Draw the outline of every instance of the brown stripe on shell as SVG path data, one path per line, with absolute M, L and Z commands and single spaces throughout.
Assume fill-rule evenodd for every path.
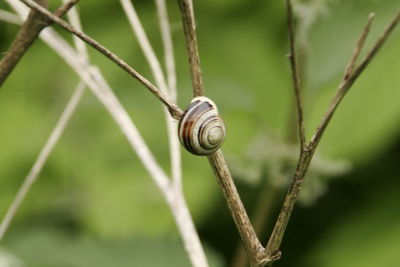
M 181 136 L 181 142 L 183 142 L 184 147 L 189 151 L 194 154 L 199 154 L 196 150 L 195 145 L 191 137 L 192 137 L 194 126 L 199 118 L 208 111 L 212 109 L 212 107 L 209 103 L 205 102 L 195 101 L 188 107 L 180 123 L 180 127 L 184 126 L 182 132 L 180 132 Z

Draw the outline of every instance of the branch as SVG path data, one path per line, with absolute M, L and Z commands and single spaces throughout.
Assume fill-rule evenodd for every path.
M 80 100 L 85 87 L 85 85 L 82 81 L 77 87 L 74 92 L 71 98 L 58 121 L 57 122 L 46 143 L 40 153 L 29 173 L 26 177 L 12 203 L 9 207 L 0 225 L 0 243 L 20 205 L 25 198 L 30 189 L 33 184 L 37 179 L 39 174 L 43 168 L 50 154 L 54 148 L 65 129 Z
M 167 107 L 172 117 L 179 120 L 182 114 L 182 112 L 177 105 L 169 101 L 165 94 L 159 90 L 149 81 L 139 73 L 120 58 L 105 47 L 84 33 L 77 30 L 65 21 L 54 15 L 46 9 L 31 0 L 19 0 L 32 9 L 36 10 L 41 14 L 45 16 L 52 21 L 60 26 L 67 31 L 75 35 L 81 39 L 101 53 L 108 58 L 126 72 L 136 79 L 146 87 Z
M 24 24 L 22 26 L 7 52 L 0 62 L 0 88 L 9 75 L 21 59 L 25 53 L 30 47 L 38 37 L 40 33 L 43 29 L 51 24 L 43 15 L 36 11 L 32 10 Z M 66 13 L 78 0 L 70 0 L 69 2 L 61 6 L 55 11 L 54 16 L 60 16 Z M 47 6 L 48 0 L 37 0 L 38 3 L 34 3 L 39 6 Z
M 371 26 L 373 21 L 375 17 L 375 13 L 371 13 L 368 18 L 368 21 L 359 39 L 351 57 L 347 66 L 345 70 L 344 75 L 342 82 L 343 82 L 348 79 L 353 72 L 356 62 L 361 52 L 370 31 Z
M 239 233 L 248 256 L 252 264 L 259 264 L 269 260 L 262 245 L 259 240 L 252 225 L 245 209 L 238 193 L 230 172 L 220 149 L 207 157 L 212 167 L 224 194 L 226 200 Z
M 367 24 L 360 38 L 346 68 L 345 77 L 339 86 L 336 94 L 328 108 L 313 136 L 307 145 L 307 149 L 301 152 L 292 183 L 285 198 L 283 205 L 268 243 L 267 248 L 266 246 L 267 255 L 276 255 L 276 259 L 280 258 L 280 253 L 279 249 L 288 223 L 305 176 L 314 154 L 321 138 L 336 109 L 348 91 L 363 71 L 371 61 L 383 45 L 393 31 L 395 27 L 400 21 L 400 11 L 392 21 L 359 66 L 354 71 L 350 72 L 353 67 L 363 45 L 373 17 L 370 16 Z
M 192 77 L 193 91 L 194 96 L 204 96 L 204 89 L 201 70 L 198 48 L 196 33 L 196 28 L 192 0 L 178 0 L 179 5 L 181 13 L 184 30 L 186 42 L 187 49 L 189 56 L 189 61 L 191 76 Z
M 296 41 L 294 27 L 293 9 L 292 8 L 291 0 L 286 0 L 287 10 L 287 20 L 289 36 L 290 52 L 289 56 L 291 68 L 293 84 L 295 94 L 297 110 L 298 124 L 299 137 L 301 146 L 301 150 L 305 150 L 306 148 L 304 119 L 303 112 L 301 93 L 301 87 L 300 74 L 297 60 L 296 45 Z
M 71 0 L 67 1 L 57 9 L 54 13 L 55 16 L 60 17 L 67 13 L 79 0 Z M 47 22 L 50 24 L 51 24 L 51 21 Z
M 207 157 L 212 167 L 222 189 L 230 211 L 235 223 L 248 256 L 252 264 L 259 264 L 267 260 L 264 249 L 259 240 L 252 225 L 235 186 L 232 176 L 220 149 Z M 204 92 L 197 43 L 194 14 L 192 0 L 178 0 L 181 12 L 187 48 L 189 55 L 190 70 L 192 75 L 193 89 L 194 96 L 203 96 Z
M 387 27 L 384 32 L 357 68 L 350 74 L 345 77 L 339 86 L 336 94 L 332 100 L 327 110 L 315 132 L 310 142 L 309 148 L 314 149 L 318 144 L 322 136 L 334 113 L 344 97 L 354 83 L 361 74 L 366 68 L 382 47 L 400 21 L 400 12 L 399 12 L 390 23 Z M 362 35 L 363 37 L 371 22 L 371 16 L 366 26 Z M 351 65 L 354 56 L 351 57 L 349 65 Z M 356 48 L 355 53 L 358 53 Z M 357 47 L 360 43 L 359 40 Z M 362 36 L 360 40 L 363 38 Z

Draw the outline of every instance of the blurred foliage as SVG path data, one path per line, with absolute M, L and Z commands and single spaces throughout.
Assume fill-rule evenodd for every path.
M 124 240 L 116 242 L 106 242 L 85 237 L 74 237 L 58 231 L 46 229 L 36 229 L 34 230 L 22 232 L 10 242 L 8 243 L 7 250 L 0 251 L 0 255 L 7 255 L 7 259 L 9 263 L 0 266 L 21 267 L 25 266 L 36 267 L 49 267 L 58 266 L 79 267 L 96 266 L 100 267 L 113 266 L 156 266 L 185 267 L 190 265 L 180 240 L 175 238 L 163 239 L 148 238 L 144 239 Z M 210 266 L 222 266 L 222 264 L 215 254 L 209 253 Z
M 246 152 L 240 156 L 228 158 L 232 165 L 231 169 L 234 175 L 237 179 L 241 179 L 259 188 L 264 181 L 262 180 L 267 178 L 268 187 L 277 190 L 285 190 L 290 184 L 297 164 L 299 151 L 298 145 L 292 145 L 270 137 L 261 135 L 255 139 Z M 329 179 L 339 177 L 347 173 L 351 170 L 351 166 L 350 162 L 343 160 L 331 160 L 323 158 L 317 153 L 314 157 L 313 162 L 307 173 L 307 177 L 299 196 L 299 201 L 303 204 L 310 205 L 326 192 Z
M 37 182 L 20 209 L 0 254 L 0 261 L 7 257 L 19 257 L 30 266 L 62 266 L 84 266 L 143 266 L 142 259 L 150 259 L 146 266 L 188 266 L 171 214 L 161 196 L 114 123 L 90 92 L 86 92 L 83 100 Z M 266 173 L 272 184 L 285 189 L 296 161 L 297 148 L 286 140 L 293 129 L 289 128 L 293 102 L 289 67 L 285 56 L 288 52 L 284 1 L 207 1 L 195 1 L 200 51 L 207 95 L 217 103 L 229 130 L 223 150 L 228 156 L 241 185 L 257 187 Z M 390 148 L 398 138 L 400 127 L 400 75 L 400 34 L 398 29 L 376 59 L 357 82 L 338 110 L 324 137 L 309 174 L 302 197 L 309 204 L 327 191 L 329 180 L 349 172 L 349 164 L 354 164 L 354 172 L 372 162 Z M 78 81 L 76 75 L 41 41 L 34 44 L 0 91 L 0 215 L 4 213 L 50 132 Z M 306 58 L 304 63 L 307 135 L 311 135 L 334 93 L 350 54 L 369 13 L 373 10 L 377 14 L 367 47 L 371 46 L 399 7 L 398 0 L 314 0 L 298 1 L 296 5 Z M 373 205 L 377 201 L 395 203 L 396 194 L 393 190 L 382 196 L 372 195 L 358 215 L 337 224 L 337 228 L 326 233 L 326 240 L 303 256 L 307 266 L 343 266 L 341 258 L 352 259 L 348 266 L 377 266 L 391 251 L 393 256 L 383 266 L 395 266 L 388 263 L 396 257 L 395 251 L 400 247 L 394 234 L 400 231 L 393 220 L 393 236 L 388 228 L 369 236 L 370 242 L 349 242 L 349 238 L 363 234 L 383 220 L 388 211 L 396 210 L 395 205 Z M 90 49 L 92 61 L 98 65 L 132 117 L 161 165 L 169 172 L 169 160 L 164 118 L 159 102 L 135 81 L 94 50 Z M 80 1 L 79 6 L 85 31 L 128 62 L 147 77 L 151 77 L 149 69 L 117 1 Z M 200 228 L 219 223 L 209 216 L 220 206 L 220 191 L 206 159 L 192 156 L 183 150 L 184 190 L 195 222 Z M 185 47 L 177 5 L 169 3 L 177 63 L 180 107 L 186 106 L 192 96 Z M 133 1 L 157 53 L 162 58 L 162 49 L 153 1 Z M 0 50 L 6 51 L 19 27 L 0 22 Z M 58 230 L 32 230 L 33 225 L 50 225 Z M 237 233 L 230 232 L 217 238 L 224 240 Z M 216 256 L 215 266 L 221 266 L 223 261 Z M 226 256 L 232 256 L 223 248 L 216 248 Z M 71 42 L 71 36 L 60 30 L 58 31 Z M 285 243 L 294 242 L 288 233 Z M 319 214 L 313 214 L 308 220 L 314 220 Z M 9 8 L 2 1 L 0 8 Z M 77 236 L 72 239 L 66 232 Z

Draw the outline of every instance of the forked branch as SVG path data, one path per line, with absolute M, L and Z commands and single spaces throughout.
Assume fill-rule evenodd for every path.
M 314 149 L 318 144 L 325 130 L 338 106 L 346 94 L 357 79 L 366 68 L 380 50 L 391 34 L 400 21 L 400 10 L 397 14 L 387 27 L 383 33 L 362 61 L 359 66 L 355 68 L 355 70 L 349 73 L 346 72 L 344 77 L 337 90 L 336 94 L 332 100 L 327 110 L 309 143 L 309 148 Z M 364 43 L 362 40 L 366 34 L 365 33 L 369 31 L 369 29 L 373 15 L 370 15 L 368 22 L 359 40 L 348 65 L 349 67 L 357 56 L 359 50 L 361 50 Z
M 320 123 L 310 141 L 306 146 L 306 150 L 301 152 L 292 183 L 285 198 L 282 208 L 266 248 L 268 255 L 280 255 L 279 249 L 288 223 L 298 195 L 311 161 L 323 134 L 332 118 L 337 108 L 348 91 L 360 75 L 365 69 L 383 45 L 393 31 L 400 20 L 400 11 L 394 18 L 381 36 L 367 55 L 363 60 L 358 67 L 355 67 L 356 61 L 365 43 L 365 41 L 372 23 L 373 15 L 371 14 L 365 27 L 359 39 L 352 55 L 346 68 L 344 76 L 337 90 L 337 91 Z M 286 2 L 289 6 L 288 11 L 288 16 L 293 16 L 291 7 L 291 1 L 289 0 Z

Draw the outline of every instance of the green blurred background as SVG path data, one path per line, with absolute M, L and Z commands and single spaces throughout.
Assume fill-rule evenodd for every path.
M 16 266 L 178 266 L 189 266 L 171 214 L 162 197 L 115 124 L 92 94 L 88 91 L 48 161 L 39 179 L 24 202 L 0 247 L 0 267 L 3 259 L 12 258 Z M 283 257 L 275 266 L 327 267 L 332 266 L 399 266 L 400 254 L 399 160 L 400 156 L 400 32 L 398 28 L 382 51 L 357 82 L 343 102 L 327 130 L 311 168 L 283 242 Z M 228 135 L 223 148 L 234 173 L 238 188 L 249 212 L 262 225 L 260 237 L 265 242 L 275 219 L 295 164 L 298 151 L 293 138 L 293 98 L 287 54 L 288 50 L 284 1 L 204 0 L 195 2 L 200 52 L 207 95 L 217 103 L 228 128 Z M 0 90 L 0 217 L 4 214 L 78 82 L 76 75 L 59 57 L 39 40 L 32 47 Z M 369 13 L 376 12 L 376 19 L 366 47 L 370 47 L 399 8 L 398 0 L 311 0 L 297 2 L 300 47 L 302 59 L 307 136 L 311 135 L 333 95 L 355 43 Z M 238 236 L 217 183 L 205 158 L 195 157 L 183 151 L 184 192 L 212 266 L 231 266 L 237 254 Z M 90 49 L 92 62 L 98 65 L 130 114 L 161 165 L 169 172 L 169 160 L 164 118 L 160 104 L 148 91 L 94 50 Z M 79 8 L 85 32 L 109 48 L 148 78 L 151 74 L 118 1 L 80 1 Z M 191 98 L 191 85 L 181 24 L 176 1 L 168 1 L 177 63 L 179 97 L 179 106 L 185 107 Z M 163 57 L 154 2 L 141 0 L 133 2 L 159 57 Z M 0 22 L 0 50 L 6 52 L 19 27 Z M 9 9 L 2 0 L 0 8 Z M 62 30 L 57 29 L 62 35 L 71 40 Z

